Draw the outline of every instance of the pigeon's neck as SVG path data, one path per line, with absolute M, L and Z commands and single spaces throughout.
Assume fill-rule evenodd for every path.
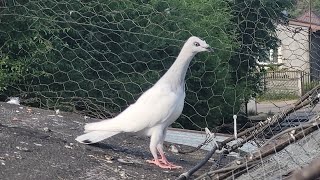
M 170 68 L 169 69 L 158 82 L 161 83 L 165 83 L 170 84 L 173 89 L 176 89 L 180 87 L 184 87 L 186 73 L 188 68 L 191 61 L 195 55 L 195 53 L 189 52 L 191 51 L 185 48 L 182 48 L 182 49 L 177 58 Z

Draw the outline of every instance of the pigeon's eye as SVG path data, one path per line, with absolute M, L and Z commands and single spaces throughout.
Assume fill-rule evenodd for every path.
M 197 42 L 196 42 L 193 44 L 197 47 L 201 45 Z

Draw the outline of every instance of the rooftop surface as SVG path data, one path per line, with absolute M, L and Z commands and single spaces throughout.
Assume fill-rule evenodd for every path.
M 189 154 L 176 154 L 167 150 L 172 143 L 165 143 L 168 160 L 183 166 L 183 170 L 163 170 L 144 161 L 152 157 L 149 149 L 149 139 L 145 137 L 141 137 L 131 134 L 120 134 L 94 145 L 86 145 L 75 142 L 75 137 L 83 133 L 83 125 L 87 122 L 92 122 L 97 120 L 84 117 L 75 113 L 61 112 L 58 114 L 54 111 L 28 107 L 0 102 L 0 180 L 41 179 L 95 179 L 93 180 L 105 179 L 175 179 L 181 174 L 193 166 L 206 155 L 206 151 L 202 150 Z M 192 147 L 174 144 L 183 149 L 188 149 Z M 210 166 L 214 165 L 215 161 L 211 161 L 206 166 Z
M 299 17 L 296 18 L 296 20 L 301 22 L 314 24 L 316 25 L 320 25 L 320 17 L 314 12 L 313 12 L 308 11 L 306 12 Z

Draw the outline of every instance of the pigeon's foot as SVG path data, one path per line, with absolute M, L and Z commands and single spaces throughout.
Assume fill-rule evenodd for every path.
M 159 161 L 160 163 L 171 166 L 173 169 L 182 169 L 182 166 L 175 165 L 171 163 L 165 158 L 160 158 Z
M 182 169 L 182 166 L 178 166 L 173 164 L 168 161 L 164 153 L 162 152 L 164 151 L 159 151 L 161 156 L 161 158 L 159 160 L 160 162 L 166 165 L 168 165 L 172 167 L 174 168 L 172 169 Z
M 154 159 L 152 160 L 147 160 L 148 163 L 157 165 L 159 167 L 165 169 L 182 169 L 182 167 L 180 166 L 175 165 L 167 161 L 165 163 L 163 159 Z

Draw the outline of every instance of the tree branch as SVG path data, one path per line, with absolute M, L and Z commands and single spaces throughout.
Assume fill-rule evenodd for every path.
M 207 162 L 212 156 L 218 148 L 215 144 L 211 151 L 209 151 L 203 160 L 202 160 L 195 166 L 188 171 L 180 175 L 177 180 L 185 180 L 187 179 L 197 171 L 205 164 L 207 163 Z
M 311 90 L 304 95 L 298 100 L 290 107 L 284 111 L 279 113 L 268 119 L 262 122 L 257 123 L 256 125 L 238 133 L 238 138 L 241 138 L 242 140 L 236 144 L 230 147 L 227 144 L 235 139 L 235 137 L 231 137 L 219 143 L 219 147 L 215 146 L 213 148 L 206 156 L 206 157 L 195 166 L 188 171 L 184 173 L 179 176 L 178 180 L 187 179 L 204 165 L 210 159 L 217 149 L 226 148 L 229 153 L 241 147 L 246 143 L 251 140 L 258 135 L 261 134 L 269 127 L 284 120 L 291 113 L 311 104 L 316 100 L 318 92 L 320 88 L 320 84 Z M 277 135 L 280 139 L 275 142 L 271 147 L 266 144 L 259 148 L 258 152 L 252 155 L 244 157 L 242 161 L 239 161 L 231 163 L 227 167 L 220 169 L 219 173 L 220 172 L 225 170 L 225 168 L 232 169 L 228 172 L 223 174 L 215 177 L 219 179 L 228 177 L 236 171 L 243 173 L 238 173 L 238 176 L 244 173 L 243 168 L 246 168 L 248 163 L 253 163 L 254 165 L 255 160 L 263 158 L 269 155 L 281 150 L 293 142 L 304 137 L 319 128 L 317 123 L 314 124 L 309 124 L 296 128 L 298 133 L 292 134 L 284 133 Z M 218 172 L 216 171 L 211 171 L 199 177 L 204 177 Z M 204 144 L 204 143 L 195 148 L 195 150 L 200 149 Z M 318 115 L 315 121 L 320 120 Z M 294 139 L 291 139 L 293 135 Z
M 257 152 L 250 155 L 245 156 L 242 160 L 238 160 L 231 163 L 226 168 L 230 171 L 223 173 L 225 174 L 217 174 L 212 178 L 215 179 L 222 179 L 226 178 L 230 176 L 236 172 L 239 172 L 247 167 L 247 164 L 251 164 L 253 162 L 261 162 L 261 160 L 265 157 L 280 151 L 292 143 L 298 140 L 303 138 L 313 132 L 319 129 L 320 118 L 318 116 L 316 119 L 317 122 L 309 123 L 306 126 L 305 124 L 298 127 L 295 127 L 296 133 L 294 134 L 289 133 L 285 133 L 280 136 L 278 136 L 278 139 L 275 139 L 274 142 L 269 142 L 269 144 L 266 144 L 261 147 Z M 241 173 L 237 173 L 237 177 L 238 176 L 248 171 L 242 171 Z M 242 166 L 238 165 L 242 163 Z

